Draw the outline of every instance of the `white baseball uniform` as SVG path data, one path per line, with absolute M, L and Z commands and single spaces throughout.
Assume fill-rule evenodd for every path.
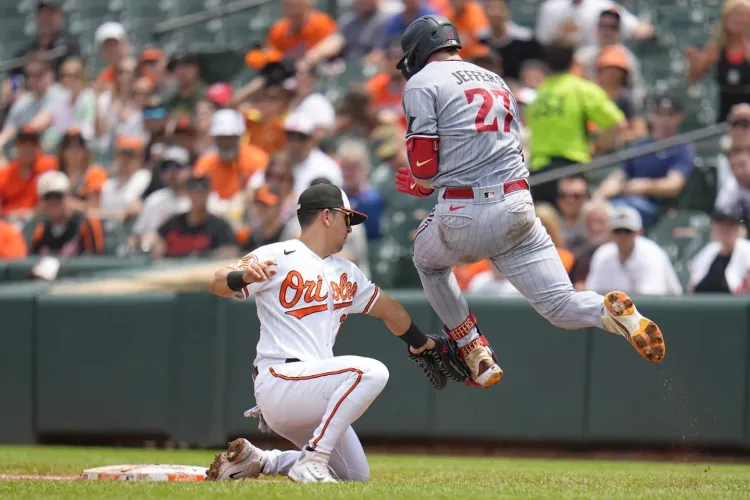
M 605 314 L 603 297 L 593 292 L 576 292 L 572 285 L 551 239 L 537 217 L 527 182 L 528 170 L 524 163 L 518 109 L 515 98 L 501 77 L 476 65 L 463 61 L 432 61 L 407 82 L 402 99 L 405 114 L 409 124 L 407 136 L 439 137 L 438 170 L 430 183 L 438 192 L 438 203 L 416 231 L 413 259 L 429 302 L 448 330 L 455 330 L 467 320 L 470 312 L 452 271 L 453 266 L 488 258 L 541 315 L 557 326 L 570 329 L 592 326 L 604 329 L 601 317 Z M 462 346 L 477 336 L 474 330 L 458 342 Z
M 264 419 L 271 429 L 301 449 L 307 447 L 330 456 L 329 465 L 340 480 L 368 480 L 369 468 L 363 449 L 351 424 L 358 419 L 382 391 L 388 380 L 388 370 L 380 361 L 357 356 L 334 356 L 332 349 L 337 335 L 348 314 L 367 314 L 379 297 L 380 291 L 353 263 L 335 256 L 322 259 L 298 239 L 262 246 L 232 265 L 235 270 L 242 270 L 249 262 L 274 260 L 276 273 L 270 280 L 249 285 L 235 295 L 239 300 L 254 296 L 261 325 L 256 360 L 255 397 Z M 263 472 L 267 475 L 286 475 L 301 452 L 271 450 Z

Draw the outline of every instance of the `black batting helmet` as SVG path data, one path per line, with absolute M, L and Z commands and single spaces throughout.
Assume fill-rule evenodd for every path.
M 453 48 L 458 49 L 462 48 L 456 28 L 448 18 L 438 15 L 427 15 L 419 18 L 411 23 L 401 36 L 401 44 L 403 56 L 396 66 L 408 80 L 425 66 L 429 57 L 438 50 L 445 48 Z

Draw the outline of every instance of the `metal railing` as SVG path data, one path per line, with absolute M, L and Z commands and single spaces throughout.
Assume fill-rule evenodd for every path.
M 634 158 L 666 149 L 677 145 L 718 138 L 724 135 L 727 130 L 727 124 L 724 122 L 691 131 L 659 141 L 640 146 L 632 147 L 609 154 L 597 157 L 587 164 L 573 164 L 546 172 L 543 170 L 529 176 L 529 183 L 533 185 L 555 181 L 568 176 L 584 173 L 615 165 Z
M 220 5 L 214 8 L 199 12 L 185 15 L 180 17 L 163 21 L 155 24 L 152 33 L 156 38 L 175 31 L 234 14 L 260 6 L 276 3 L 279 0 L 238 0 L 225 5 Z

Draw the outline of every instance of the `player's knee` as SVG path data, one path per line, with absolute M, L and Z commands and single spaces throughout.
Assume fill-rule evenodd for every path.
M 389 379 L 389 372 L 386 366 L 378 360 L 370 359 L 362 367 L 362 378 L 372 387 L 379 392 L 383 390 Z

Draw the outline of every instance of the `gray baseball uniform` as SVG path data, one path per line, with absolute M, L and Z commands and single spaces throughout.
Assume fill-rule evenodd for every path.
M 430 185 L 438 190 L 438 203 L 420 226 L 415 237 L 413 259 L 430 303 L 449 331 L 463 324 L 470 312 L 452 271 L 453 266 L 489 258 L 492 262 L 541 315 L 557 326 L 570 329 L 592 326 L 604 329 L 601 317 L 605 314 L 603 297 L 593 292 L 576 292 L 567 274 L 551 239 L 537 217 L 527 182 L 528 170 L 524 164 L 517 103 L 504 81 L 497 75 L 468 62 L 451 60 L 431 62 L 408 81 L 403 94 L 403 105 L 409 126 L 407 136 L 439 136 L 439 165 Z

